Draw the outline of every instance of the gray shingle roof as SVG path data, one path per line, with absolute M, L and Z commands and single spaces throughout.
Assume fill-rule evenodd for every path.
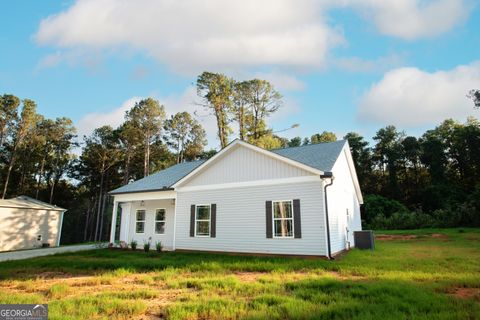
M 206 160 L 199 160 L 197 161 L 187 162 L 178 164 L 136 181 L 121 187 L 110 192 L 110 194 L 126 193 L 146 191 L 151 191 L 164 189 L 168 189 L 175 183 L 182 178 L 192 171 L 204 162 Z
M 270 150 L 277 154 L 322 171 L 331 171 L 342 149 L 346 142 L 344 139 L 336 142 L 315 144 L 289 148 Z M 121 187 L 110 192 L 110 194 L 115 194 L 136 192 L 149 191 L 158 191 L 164 189 L 168 189 L 207 160 L 199 160 L 197 161 L 189 162 L 178 164 L 136 181 L 127 185 Z
M 331 171 L 343 148 L 347 140 L 340 140 L 335 142 L 312 144 L 303 146 L 271 150 L 271 151 L 277 154 L 288 158 L 322 171 Z

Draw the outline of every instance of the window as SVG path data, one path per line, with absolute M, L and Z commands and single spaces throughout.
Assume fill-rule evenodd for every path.
M 137 210 L 136 213 L 136 233 L 144 233 L 145 227 L 145 210 Z
M 293 238 L 293 229 L 294 231 L 293 225 L 294 221 L 293 216 L 293 211 L 292 200 L 286 201 L 275 201 L 272 203 L 273 207 L 273 214 L 274 238 Z
M 197 205 L 196 207 L 195 218 L 195 236 L 202 237 L 208 237 L 210 236 L 211 214 L 211 210 L 210 205 Z
M 165 232 L 165 213 L 166 213 L 165 209 L 157 209 L 155 215 L 155 233 L 158 234 L 164 234 Z

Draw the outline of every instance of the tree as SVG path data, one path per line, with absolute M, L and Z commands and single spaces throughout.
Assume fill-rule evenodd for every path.
M 231 121 L 230 113 L 232 102 L 233 89 L 232 86 L 232 81 L 224 75 L 210 72 L 203 72 L 197 79 L 197 94 L 202 98 L 204 107 L 211 110 L 216 119 L 217 125 L 217 133 L 222 148 L 226 147 L 228 143 L 228 136 L 231 134 L 232 130 L 229 125 Z
M 420 158 L 423 164 L 427 167 L 432 184 L 439 184 L 444 183 L 444 179 L 446 174 L 446 170 L 447 158 L 445 152 L 445 146 L 434 130 L 428 130 L 422 137 L 420 140 L 420 144 L 421 150 Z
M 107 196 L 106 175 L 109 169 L 119 163 L 121 152 L 118 144 L 118 140 L 113 129 L 109 126 L 104 126 L 94 130 L 91 136 L 84 138 L 85 144 L 77 169 L 82 180 L 92 182 L 91 186 L 97 190 L 96 203 L 97 203 L 94 239 L 96 241 L 100 239 L 102 233 L 101 231 L 103 224 L 103 214 L 106 203 Z
M 61 178 L 69 168 L 72 160 L 73 160 L 73 156 L 70 152 L 71 148 L 78 145 L 73 141 L 76 137 L 76 130 L 71 120 L 68 118 L 62 117 L 64 118 L 57 118 L 54 123 L 49 133 L 49 141 L 46 142 L 51 146 L 51 154 L 49 164 L 48 180 L 50 184 L 50 188 L 49 203 L 53 203 L 54 191 Z
M 371 182 L 372 160 L 370 147 L 368 149 L 368 142 L 364 140 L 364 137 L 354 132 L 350 132 L 345 135 L 343 139 L 348 140 L 349 145 L 353 160 L 356 172 L 357 172 L 358 178 L 363 190 L 369 190 L 370 192 Z
M 199 122 L 193 118 L 188 112 L 181 112 L 171 116 L 171 118 L 165 121 L 164 129 L 165 133 L 165 140 L 168 146 L 169 146 L 176 152 L 176 163 L 181 163 L 186 159 L 193 160 L 199 157 L 203 153 L 203 149 L 207 144 L 205 131 Z
M 296 147 L 301 146 L 302 142 L 302 138 L 300 137 L 295 137 L 291 139 L 290 140 L 288 143 L 288 147 Z
M 1 149 L 5 140 L 8 135 L 8 129 L 12 127 L 14 122 L 17 117 L 17 111 L 20 104 L 20 99 L 15 96 L 6 94 L 0 97 L 0 149 Z
M 332 142 L 337 141 L 337 137 L 336 136 L 333 132 L 323 131 L 321 134 L 317 133 L 311 136 L 310 140 L 311 142 L 311 144 L 323 143 L 328 142 Z
M 123 122 L 117 130 L 117 134 L 119 139 L 120 145 L 123 151 L 124 162 L 123 173 L 123 179 L 122 184 L 124 185 L 128 183 L 131 177 L 131 166 L 132 160 L 135 156 L 138 149 L 141 147 L 143 139 L 143 135 L 139 128 L 135 125 L 135 121 L 130 120 Z
M 248 90 L 249 96 L 247 99 L 251 108 L 251 115 L 247 118 L 249 130 L 249 135 L 253 143 L 264 134 L 268 133 L 265 129 L 266 118 L 279 109 L 283 103 L 281 94 L 275 90 L 273 86 L 266 80 L 255 79 L 248 81 L 247 85 L 250 89 Z
M 150 153 L 152 144 L 160 139 L 161 131 L 165 117 L 165 113 L 164 106 L 160 105 L 158 101 L 151 98 L 147 98 L 135 104 L 135 105 L 131 110 L 127 111 L 126 118 L 127 121 L 131 121 L 133 126 L 134 126 L 143 134 L 144 158 L 144 176 L 148 176 L 150 173 Z
M 234 117 L 233 118 L 238 124 L 239 132 L 239 136 L 240 140 L 246 140 L 247 132 L 247 128 L 246 122 L 247 118 L 252 112 L 250 104 L 252 95 L 252 89 L 250 81 L 244 81 L 240 82 L 233 82 L 233 92 L 232 109 Z
M 27 99 L 23 100 L 23 106 L 20 118 L 16 124 L 14 129 L 14 133 L 7 171 L 2 195 L 2 199 L 4 199 L 7 192 L 10 176 L 16 160 L 18 150 L 24 142 L 25 138 L 30 130 L 34 127 L 35 123 L 36 111 L 36 105 L 34 101 Z
M 388 172 L 388 194 L 395 199 L 400 199 L 401 194 L 398 182 L 399 161 L 402 159 L 402 149 L 401 140 L 404 135 L 402 132 L 398 132 L 394 126 L 388 126 L 379 130 L 373 138 L 377 143 L 374 149 L 374 158 L 382 170 Z
M 480 90 L 476 89 L 473 89 L 468 92 L 467 97 L 471 99 L 473 101 L 475 109 L 476 108 L 480 108 Z

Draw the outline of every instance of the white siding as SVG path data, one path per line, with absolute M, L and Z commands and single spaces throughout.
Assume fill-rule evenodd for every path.
M 42 243 L 49 243 L 52 247 L 57 246 L 58 241 L 61 217 L 61 211 L 45 210 L 18 208 L 12 208 L 2 207 L 0 210 L 0 251 L 16 250 L 25 249 L 30 249 L 42 246 Z M 41 234 L 41 239 L 39 242 L 36 238 Z
M 185 186 L 192 186 L 218 184 L 271 179 L 295 177 L 313 175 L 309 172 L 270 157 L 240 145 L 238 145 L 228 152 L 222 157 L 211 163 L 209 167 L 205 168 L 185 184 Z
M 173 198 L 171 200 L 161 200 L 149 201 L 151 200 L 144 201 L 144 206 L 140 206 L 140 202 L 136 201 L 131 203 L 131 211 L 129 225 L 129 233 L 128 242 L 135 240 L 138 242 L 138 247 L 142 248 L 144 242 L 151 241 L 151 249 L 154 250 L 156 241 L 161 241 L 166 250 L 173 250 L 174 220 L 174 215 L 175 207 Z M 166 213 L 165 234 L 155 234 L 155 210 L 161 208 L 166 209 Z M 136 233 L 136 210 L 146 210 L 145 232 L 140 234 Z M 122 211 L 122 220 L 126 215 Z
M 322 185 L 319 178 L 319 182 L 308 182 L 291 184 L 256 186 L 217 190 L 206 190 L 191 192 L 177 192 L 176 248 L 181 249 L 238 252 L 307 255 L 326 255 L 326 246 L 323 209 L 324 205 Z M 302 239 L 266 239 L 266 223 L 265 202 L 271 200 L 287 200 L 289 199 L 300 199 L 302 234 Z M 200 238 L 190 237 L 190 205 L 195 204 L 204 204 L 214 202 L 217 206 L 217 217 L 216 238 Z
M 333 185 L 327 188 L 331 242 L 332 254 L 340 251 L 346 249 L 346 242 L 349 241 L 352 248 L 354 246 L 353 231 L 361 230 L 360 208 L 348 164 L 346 152 L 350 151 L 345 147 L 335 164 L 332 171 L 335 178 Z M 347 209 L 349 214 L 347 219 Z

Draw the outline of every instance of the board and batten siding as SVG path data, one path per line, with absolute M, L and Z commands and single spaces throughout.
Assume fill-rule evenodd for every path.
M 142 207 L 140 201 L 136 201 L 132 202 L 130 216 L 129 227 L 129 237 L 128 242 L 135 240 L 138 244 L 138 248 L 143 249 L 143 243 L 150 241 L 151 243 L 151 249 L 154 250 L 156 241 L 160 241 L 166 250 L 173 250 L 174 224 L 174 214 L 175 210 L 174 199 L 169 200 L 148 200 L 144 201 L 144 205 Z M 155 215 L 156 209 L 162 209 L 166 209 L 165 226 L 165 234 L 155 234 Z M 145 233 L 136 233 L 136 210 L 146 210 Z
M 332 254 L 345 250 L 348 240 L 352 248 L 354 245 L 353 232 L 361 230 L 361 224 L 360 207 L 351 175 L 346 152 L 350 151 L 345 147 L 335 164 L 332 171 L 335 178 L 333 185 L 327 188 L 327 192 L 329 211 L 330 233 Z M 347 216 L 348 209 L 348 218 Z
M 209 165 L 209 167 L 204 169 L 188 181 L 188 186 L 194 186 L 252 181 L 307 176 L 312 175 L 311 173 L 302 169 L 265 155 L 261 153 L 242 146 L 238 146 Z
M 191 191 L 177 191 L 176 249 L 233 252 L 308 255 L 326 255 L 324 204 L 322 182 L 320 181 L 285 184 L 242 187 L 224 189 Z M 301 239 L 287 238 L 266 238 L 266 212 L 265 201 L 288 200 L 300 199 L 302 235 Z M 216 238 L 190 237 L 190 207 L 195 204 L 216 204 Z

